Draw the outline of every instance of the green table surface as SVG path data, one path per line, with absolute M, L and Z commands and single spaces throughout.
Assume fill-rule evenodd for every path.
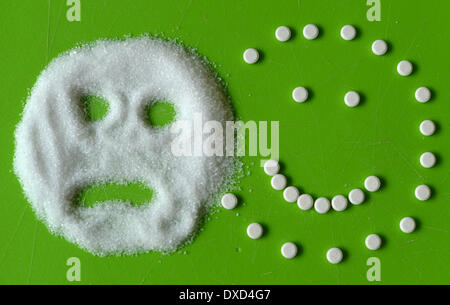
M 374 284 L 366 279 L 368 257 L 378 257 L 381 264 L 381 284 L 404 284 L 450 283 L 450 190 L 449 133 L 450 129 L 449 58 L 449 1 L 397 1 L 381 0 L 381 22 L 369 22 L 365 16 L 369 7 L 364 0 L 290 1 L 249 0 L 212 1 L 81 0 L 81 22 L 67 22 L 67 1 L 45 0 L 2 0 L 0 4 L 1 112 L 0 148 L 0 283 L 21 284 L 66 284 L 67 258 L 76 256 L 81 260 L 81 284 Z M 363 185 L 364 177 L 374 174 L 383 178 L 383 187 L 379 192 L 371 193 L 365 203 L 347 210 L 320 215 L 312 211 L 302 211 L 294 204 L 285 203 L 280 192 L 270 188 L 270 180 L 259 165 L 260 157 L 243 157 L 245 175 L 239 182 L 241 203 L 235 211 L 219 209 L 211 215 L 193 242 L 171 255 L 151 253 L 125 257 L 96 257 L 59 237 L 50 234 L 44 224 L 37 220 L 12 170 L 15 125 L 19 122 L 26 98 L 38 75 L 53 58 L 80 43 L 103 38 L 121 38 L 129 34 L 137 36 L 146 33 L 178 39 L 208 57 L 226 83 L 238 118 L 244 121 L 280 121 L 280 156 L 282 170 L 301 191 L 329 197 Z M 283 259 L 279 248 L 287 240 L 301 245 L 300 255 L 292 260 Z M 313 94 L 308 102 L 301 104 L 292 102 L 291 91 L 298 85 L 306 85 Z M 343 248 L 347 256 L 340 265 L 332 265 L 325 260 L 326 250 L 335 246 Z M 344 106 L 343 97 L 348 90 L 358 90 L 365 96 L 361 105 L 352 109 Z M 255 221 L 265 224 L 266 234 L 259 240 L 252 240 L 246 236 L 246 225 Z M 384 245 L 379 251 L 369 251 L 364 245 L 364 238 L 371 233 L 377 233 L 384 237 Z M 440 159 L 434 169 L 423 169 L 417 159 L 425 151 L 435 152 Z M 421 183 L 432 185 L 433 197 L 425 203 L 414 198 L 414 188 Z M 418 124 L 425 119 L 435 120 L 439 127 L 435 135 L 426 138 L 419 133 Z M 257 65 L 244 64 L 242 52 L 250 47 L 258 48 L 264 55 Z M 310 22 L 319 25 L 322 34 L 317 40 L 308 41 L 302 37 L 302 27 Z M 432 101 L 423 105 L 414 100 L 414 90 L 420 86 L 429 86 L 433 93 Z M 293 38 L 287 43 L 278 42 L 273 35 L 278 25 L 287 25 L 294 30 Z M 398 76 L 395 65 L 403 58 L 414 62 L 415 72 L 409 77 Z M 418 220 L 417 232 L 406 234 L 399 230 L 399 220 L 406 215 Z M 375 56 L 369 48 L 375 39 L 386 39 L 391 48 L 385 56 Z M 344 24 L 356 25 L 359 35 L 355 41 L 344 41 L 338 34 Z

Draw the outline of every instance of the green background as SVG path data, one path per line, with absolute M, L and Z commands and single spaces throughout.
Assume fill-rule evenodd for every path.
M 381 260 L 381 284 L 400 284 L 450 283 L 449 134 L 450 105 L 449 96 L 449 1 L 381 1 L 381 22 L 369 22 L 366 17 L 368 7 L 365 0 L 235 1 L 121 1 L 81 0 L 81 22 L 68 22 L 66 1 L 46 0 L 1 0 L 0 5 L 0 44 L 2 99 L 0 103 L 1 122 L 0 140 L 1 174 L 0 235 L 0 283 L 39 283 L 66 284 L 67 259 L 74 256 L 81 260 L 81 284 L 355 284 L 371 284 L 366 278 L 368 257 L 375 256 Z M 193 243 L 170 255 L 152 253 L 128 257 L 95 257 L 49 232 L 35 217 L 12 170 L 14 143 L 13 133 L 29 90 L 50 60 L 81 42 L 93 41 L 99 38 L 123 38 L 126 34 L 139 35 L 144 33 L 161 34 L 169 38 L 176 38 L 209 58 L 225 81 L 237 115 L 241 120 L 280 121 L 280 157 L 283 173 L 302 191 L 329 197 L 363 185 L 364 177 L 373 174 L 383 178 L 383 189 L 370 195 L 364 204 L 351 207 L 344 212 L 319 215 L 313 211 L 301 211 L 296 205 L 284 202 L 281 193 L 270 188 L 270 180 L 259 166 L 259 157 L 244 157 L 246 176 L 239 181 L 241 203 L 235 211 L 219 209 L 211 216 Z M 254 241 L 245 236 L 246 226 L 253 221 L 261 222 L 267 229 L 264 238 Z M 300 255 L 292 260 L 283 259 L 279 249 L 285 241 L 293 241 L 301 245 Z M 438 153 L 440 163 L 433 169 L 423 169 L 417 160 L 424 150 Z M 359 90 L 364 96 L 363 104 L 353 109 L 344 106 L 343 97 L 347 90 Z M 335 246 L 342 247 L 346 253 L 345 261 L 338 265 L 330 265 L 325 258 L 326 250 Z M 300 85 L 308 86 L 313 97 L 304 104 L 293 103 L 291 96 L 292 89 Z M 376 252 L 365 249 L 364 240 L 369 233 L 379 233 L 385 240 L 383 248 Z M 440 125 L 436 135 L 424 138 L 417 128 L 423 119 L 433 119 Z M 434 195 L 428 202 L 419 202 L 414 196 L 414 188 L 422 182 L 432 186 Z M 258 48 L 264 56 L 257 65 L 246 65 L 242 59 L 242 52 L 249 47 Z M 414 89 L 423 85 L 433 89 L 433 100 L 425 105 L 414 101 Z M 281 24 L 289 26 L 295 31 L 292 40 L 283 44 L 274 38 L 274 29 Z M 405 235 L 399 229 L 399 220 L 405 216 L 415 217 L 419 223 L 418 231 Z M 386 39 L 391 45 L 386 56 L 374 56 L 369 48 L 375 39 Z M 307 41 L 300 33 L 306 23 L 314 23 L 320 26 L 321 34 L 317 40 Z M 359 37 L 353 41 L 342 41 L 338 32 L 345 23 L 358 27 Z M 396 64 L 403 59 L 412 60 L 416 71 L 408 78 L 396 74 Z

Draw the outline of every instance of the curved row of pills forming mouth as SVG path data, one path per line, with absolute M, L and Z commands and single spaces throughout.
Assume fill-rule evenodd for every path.
M 286 201 L 292 203 L 297 202 L 298 207 L 302 210 L 308 210 L 314 207 L 317 213 L 325 215 L 331 208 L 336 211 L 344 211 L 347 207 L 349 202 L 355 205 L 363 203 L 365 199 L 365 193 L 357 187 L 349 192 L 348 198 L 343 195 L 335 195 L 331 201 L 325 197 L 320 197 L 314 200 L 310 194 L 303 194 L 294 186 L 287 186 L 287 178 L 279 173 L 280 167 L 278 160 L 268 160 L 264 165 L 264 172 L 271 177 L 271 186 L 276 190 L 283 190 L 283 196 Z M 299 104 L 307 101 L 310 95 L 307 89 L 301 85 L 292 90 L 292 99 Z M 281 248 L 281 255 L 289 259 L 294 258 L 298 253 L 298 246 L 292 242 L 285 242 Z M 401 60 L 397 65 L 397 73 L 402 76 L 410 76 L 415 68 L 409 60 Z M 326 258 L 332 264 L 340 263 L 344 257 L 342 249 L 334 247 L 327 251 Z M 258 239 L 263 236 L 264 230 L 262 225 L 258 223 L 251 223 L 247 228 L 247 235 L 252 239 Z M 369 234 L 365 240 L 365 245 L 370 250 L 378 250 L 382 244 L 382 238 L 377 234 Z M 419 130 L 423 136 L 432 136 L 436 130 L 436 124 L 431 120 L 425 120 L 420 123 Z M 428 200 L 431 196 L 431 190 L 429 186 L 421 183 L 414 191 L 416 198 L 421 201 Z M 351 108 L 360 105 L 360 94 L 355 91 L 348 91 L 344 97 L 344 103 Z M 419 159 L 420 164 L 425 168 L 432 168 L 436 163 L 437 157 L 431 152 L 424 152 Z M 370 176 L 365 179 L 364 184 L 365 189 L 370 192 L 378 191 L 381 186 L 381 180 L 375 176 Z M 416 228 L 416 221 L 411 217 L 405 217 L 400 220 L 400 230 L 406 233 L 412 233 Z M 372 53 L 378 56 L 386 54 L 388 50 L 388 44 L 383 40 L 375 40 L 371 46 Z M 308 24 L 303 29 L 303 36 L 308 40 L 313 40 L 319 37 L 320 31 L 315 24 Z M 251 64 L 257 63 L 260 57 L 258 49 L 250 48 L 244 51 L 243 58 L 246 63 Z M 415 99 L 421 103 L 427 103 L 431 98 L 431 91 L 426 87 L 419 87 L 415 92 Z M 291 29 L 286 26 L 279 26 L 275 32 L 275 36 L 278 41 L 285 42 L 291 39 Z M 357 35 L 357 29 L 351 25 L 346 25 L 341 28 L 340 34 L 343 40 L 353 40 Z M 227 209 L 233 209 L 238 203 L 237 197 L 233 194 L 225 194 L 222 199 L 222 205 Z

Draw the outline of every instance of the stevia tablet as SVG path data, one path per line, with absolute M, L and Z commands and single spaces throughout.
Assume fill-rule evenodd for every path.
M 330 202 L 327 198 L 323 197 L 318 197 L 314 203 L 314 207 L 317 212 L 321 214 L 324 214 L 328 212 L 330 208 Z
M 307 24 L 303 29 L 303 34 L 306 39 L 311 40 L 315 39 L 318 37 L 319 31 L 318 27 L 316 25 L 312 24 Z
M 349 41 L 347 40 L 352 40 L 355 38 L 356 34 L 356 30 L 354 26 L 350 25 L 346 25 L 341 28 L 340 34 L 343 39 Z
M 355 189 L 351 190 L 348 197 L 349 197 L 349 200 L 352 204 L 357 205 L 361 204 L 364 201 L 365 197 L 364 192 L 360 189 Z
M 222 206 L 226 209 L 234 209 L 236 206 L 238 201 L 236 196 L 235 195 L 231 193 L 226 193 L 228 194 L 224 194 L 221 200 L 221 202 Z
M 253 64 L 257 62 L 259 59 L 259 53 L 256 49 L 252 48 L 248 48 L 250 49 L 246 49 L 243 54 L 244 61 L 249 64 Z
M 271 182 L 272 187 L 276 190 L 282 190 L 286 187 L 287 181 L 286 177 L 284 175 L 280 174 L 277 174 L 272 177 Z
M 294 186 L 290 186 L 285 189 L 284 188 L 283 195 L 284 199 L 288 202 L 296 202 L 300 194 L 298 189 Z

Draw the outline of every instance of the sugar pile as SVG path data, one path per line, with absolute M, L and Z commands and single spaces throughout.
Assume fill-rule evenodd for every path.
M 173 102 L 176 112 L 175 120 L 191 121 L 194 113 L 202 113 L 203 121 L 214 120 L 222 123 L 233 118 L 230 102 L 212 70 L 195 54 L 174 43 L 148 37 L 143 37 L 121 41 L 100 41 L 74 49 L 53 60 L 39 77 L 27 101 L 22 119 L 15 132 L 16 142 L 14 168 L 26 195 L 38 217 L 45 222 L 50 230 L 94 254 L 101 255 L 174 250 L 188 240 L 197 229 L 200 217 L 207 209 L 214 196 L 223 188 L 235 169 L 234 157 L 207 156 L 177 157 L 171 153 L 171 142 L 180 135 L 171 133 L 169 126 L 153 128 L 146 123 L 142 113 L 150 101 L 163 100 Z M 143 182 L 155 192 L 151 203 L 140 206 L 117 200 L 97 204 L 92 207 L 85 207 L 75 204 L 74 197 L 80 190 L 92 184 L 109 181 L 121 182 L 134 181 Z M 101 96 L 109 102 L 109 111 L 103 120 L 96 122 L 86 122 L 80 102 L 85 95 Z

